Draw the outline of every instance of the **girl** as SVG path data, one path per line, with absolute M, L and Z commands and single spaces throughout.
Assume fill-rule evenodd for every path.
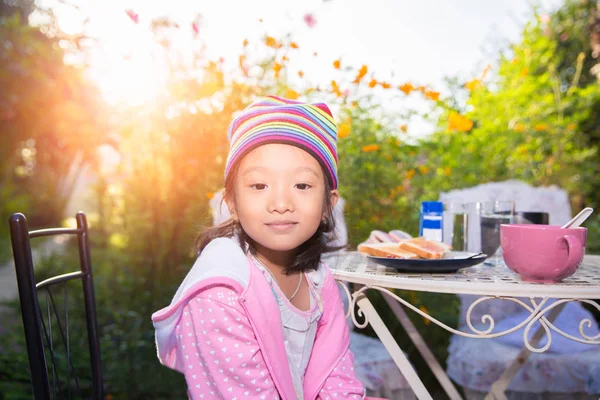
M 190 399 L 364 399 L 364 389 L 354 375 L 353 356 L 349 350 L 349 332 L 338 290 L 331 271 L 320 262 L 321 255 L 330 249 L 324 235 L 334 229 L 332 210 L 338 200 L 336 139 L 338 130 L 326 104 L 306 104 L 272 96 L 249 106 L 229 126 L 230 151 L 226 162 L 224 198 L 232 218 L 220 225 L 205 231 L 197 240 L 199 257 L 179 288 L 169 306 L 153 314 L 159 360 L 165 365 L 185 374 Z

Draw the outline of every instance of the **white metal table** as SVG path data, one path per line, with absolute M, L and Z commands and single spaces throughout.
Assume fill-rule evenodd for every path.
M 590 336 L 585 333 L 596 321 L 582 320 L 579 325 L 580 338 L 573 336 L 556 327 L 553 322 L 566 303 L 573 301 L 586 303 L 600 310 L 600 306 L 590 299 L 600 299 L 600 256 L 585 256 L 583 263 L 574 275 L 556 284 L 543 284 L 524 282 L 504 265 L 490 266 L 481 264 L 477 266 L 463 269 L 451 274 L 402 273 L 390 268 L 376 264 L 359 252 L 346 252 L 327 262 L 333 270 L 336 280 L 361 285 L 352 295 L 344 284 L 350 302 L 347 317 L 351 315 L 355 325 L 361 329 L 370 324 L 387 349 L 419 399 L 433 399 L 427 390 L 365 294 L 366 290 L 376 290 L 381 292 L 413 342 L 450 398 L 461 399 L 460 395 L 398 302 L 439 326 L 457 335 L 480 339 L 493 338 L 509 334 L 524 327 L 524 347 L 518 357 L 504 372 L 501 378 L 492 385 L 492 390 L 486 399 L 506 399 L 504 392 L 513 378 L 532 352 L 544 352 L 550 347 L 553 332 L 582 343 L 600 345 L 600 335 Z M 466 313 L 466 325 L 471 332 L 457 330 L 439 321 L 393 293 L 390 289 L 395 289 L 453 294 L 469 294 L 482 296 L 471 304 Z M 472 324 L 471 313 L 482 302 L 498 298 L 517 303 L 529 312 L 529 316 L 513 328 L 494 333 L 495 321 L 490 315 L 484 315 L 481 322 L 488 326 L 484 329 L 478 329 Z M 530 339 L 529 332 L 538 321 L 541 326 Z M 537 344 L 545 334 L 548 339 L 546 345 L 538 348 Z M 363 322 L 358 322 L 353 310 L 358 305 L 358 316 L 364 318 Z M 559 299 L 553 302 L 549 299 Z

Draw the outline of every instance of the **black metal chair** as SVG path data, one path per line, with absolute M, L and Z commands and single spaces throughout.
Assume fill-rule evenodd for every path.
M 69 398 L 75 395 L 75 388 L 79 390 L 79 396 L 83 396 L 79 378 L 73 365 L 70 341 L 68 296 L 67 281 L 81 280 L 83 288 L 83 299 L 85 307 L 85 318 L 91 370 L 91 391 L 83 397 L 101 400 L 103 396 L 103 383 L 94 291 L 87 222 L 85 214 L 81 212 L 76 215 L 77 229 L 66 228 L 46 229 L 29 231 L 27 221 L 24 215 L 20 213 L 13 214 L 10 219 L 10 229 L 19 293 L 34 399 L 39 400 L 64 397 Z M 76 235 L 78 240 L 80 271 L 63 274 L 36 283 L 33 265 L 33 258 L 29 239 L 55 235 Z M 64 307 L 61 317 L 51 289 L 63 285 Z M 42 315 L 38 296 L 42 292 L 46 292 L 46 316 Z M 59 379 L 56 366 L 66 364 L 66 380 Z M 54 332 L 58 332 L 60 342 L 54 343 Z M 45 354 L 49 354 L 49 364 Z M 60 346 L 64 349 L 57 353 Z M 49 369 L 52 376 L 49 379 Z

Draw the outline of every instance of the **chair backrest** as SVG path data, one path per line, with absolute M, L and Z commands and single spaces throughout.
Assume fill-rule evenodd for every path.
M 22 316 L 24 327 L 34 398 L 40 400 L 63 397 L 72 398 L 72 385 L 81 393 L 80 381 L 73 364 L 70 341 L 68 292 L 67 285 L 69 281 L 80 280 L 82 284 L 91 372 L 91 393 L 85 393 L 86 398 L 102 399 L 103 383 L 94 291 L 87 220 L 85 214 L 80 212 L 76 215 L 77 228 L 60 228 L 29 231 L 27 221 L 24 215 L 20 213 L 13 214 L 10 219 L 10 230 Z M 79 252 L 80 270 L 52 277 L 36 284 L 30 239 L 56 235 L 77 235 Z M 52 290 L 57 287 L 62 287 L 64 299 L 62 315 L 59 311 Z M 58 367 L 66 362 L 67 380 L 61 380 L 58 374 Z M 46 293 L 46 310 L 43 316 L 39 301 L 41 291 Z M 58 333 L 60 342 L 54 343 L 54 332 Z M 65 354 L 57 352 L 61 345 Z M 49 354 L 49 363 L 47 364 L 46 352 Z M 49 379 L 49 368 L 53 377 Z

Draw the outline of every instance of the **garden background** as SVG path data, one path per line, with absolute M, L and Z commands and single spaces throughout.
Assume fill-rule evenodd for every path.
M 7 219 L 13 212 L 24 212 L 32 228 L 74 224 L 73 211 L 80 208 L 89 215 L 104 374 L 110 398 L 142 399 L 181 398 L 185 396 L 184 378 L 160 366 L 156 358 L 150 314 L 167 303 L 193 261 L 192 242 L 203 225 L 211 222 L 207 203 L 220 187 L 228 147 L 225 132 L 233 114 L 261 95 L 271 94 L 331 104 L 339 126 L 340 194 L 347 200 L 346 217 L 352 247 L 364 240 L 372 229 L 401 229 L 416 235 L 420 201 L 437 199 L 440 192 L 495 181 L 519 179 L 534 185 L 556 185 L 569 192 L 573 211 L 588 205 L 599 210 L 600 170 L 600 84 L 600 18 L 595 0 L 567 0 L 547 14 L 534 6 L 517 42 L 497 46 L 489 64 L 469 78 L 450 76 L 439 87 L 380 74 L 369 65 L 369 59 L 354 65 L 332 54 L 323 72 L 329 83 L 316 85 L 293 60 L 302 45 L 302 37 L 265 33 L 260 40 L 239 42 L 239 53 L 234 63 L 212 56 L 202 44 L 202 16 L 187 26 L 165 17 L 146 20 L 133 9 L 122 10 L 130 20 L 153 37 L 150 72 L 155 64 L 162 67 L 161 88 L 149 101 L 128 104 L 108 102 L 87 74 L 86 51 L 96 46 L 92 36 L 62 32 L 52 12 L 30 1 L 0 2 L 0 219 L 0 262 L 7 263 L 11 256 Z M 13 300 L 0 317 L 0 399 L 31 398 L 18 306 Z M 407 292 L 401 294 L 448 325 L 456 326 L 458 303 L 454 296 Z M 410 315 L 440 360 L 445 358 L 449 335 L 441 329 L 427 329 L 421 317 Z M 430 388 L 437 385 L 399 325 L 387 317 L 392 330 Z M 39 276 L 70 270 L 77 258 L 69 251 L 62 251 L 42 260 Z M 600 253 L 600 212 L 585 224 L 589 228 L 588 253 Z M 83 177 L 91 184 L 80 205 L 71 201 Z M 412 120 L 427 121 L 433 128 L 426 136 L 412 131 Z M 176 43 L 182 35 L 197 43 L 193 52 L 183 52 Z M 387 105 L 405 98 L 418 100 L 398 110 Z M 303 16 L 307 27 L 318 22 L 313 14 Z M 106 153 L 118 160 L 107 166 Z M 43 16 L 34 25 L 31 15 Z

